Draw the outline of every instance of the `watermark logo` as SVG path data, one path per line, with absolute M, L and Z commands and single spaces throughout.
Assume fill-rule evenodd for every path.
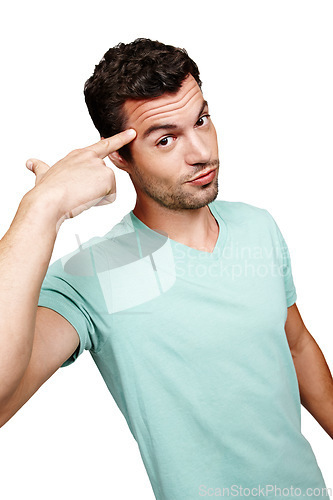
M 105 237 L 100 239 L 94 244 L 89 245 L 81 244 L 79 236 L 77 234 L 78 250 L 61 258 L 62 267 L 65 273 L 73 276 L 77 279 L 84 278 L 96 278 L 103 296 L 106 308 L 108 314 L 124 311 L 148 302 L 168 291 L 174 284 L 176 280 L 176 273 L 173 253 L 168 236 L 161 233 L 153 237 L 147 232 L 139 234 L 135 231 L 127 232 L 126 231 L 113 237 Z
M 193 252 L 192 248 L 171 241 L 166 233 L 136 228 L 132 225 L 119 223 L 111 233 L 88 244 L 82 244 L 79 235 L 75 235 L 78 246 L 77 250 L 63 257 L 61 261 L 64 272 L 79 279 L 92 277 L 97 279 L 109 314 L 127 310 L 148 302 L 168 291 L 180 279 L 199 281 L 218 278 L 235 281 L 245 279 L 250 287 L 259 280 L 284 277 L 290 270 L 286 263 L 280 247 L 276 247 L 273 242 L 261 246 L 256 244 L 240 245 L 233 243 L 215 251 L 213 258 L 204 251 Z
M 215 488 L 200 484 L 198 491 L 198 495 L 201 497 L 265 497 L 274 498 L 284 497 L 288 498 L 293 497 L 312 497 L 319 498 L 326 497 L 329 499 L 332 494 L 332 488 L 322 487 L 307 488 L 303 489 L 292 485 L 282 488 L 276 485 L 268 484 L 248 487 L 234 484 L 229 487 L 218 488 L 220 487 Z

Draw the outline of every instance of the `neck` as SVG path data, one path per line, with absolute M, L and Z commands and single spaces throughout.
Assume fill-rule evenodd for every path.
M 217 222 L 207 205 L 201 208 L 195 209 L 186 209 L 177 211 L 161 206 L 157 204 L 153 207 L 146 207 L 137 201 L 133 211 L 134 215 L 152 230 L 161 231 L 167 234 L 170 239 L 201 251 L 205 251 L 210 253 L 214 250 L 219 233 L 219 227 Z

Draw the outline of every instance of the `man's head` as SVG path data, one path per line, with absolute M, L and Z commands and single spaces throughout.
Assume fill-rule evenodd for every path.
M 134 141 L 109 157 L 115 165 L 129 173 L 138 196 L 175 210 L 187 208 L 200 208 L 217 197 L 217 172 L 213 181 L 207 185 L 188 184 L 188 181 L 204 171 L 218 167 L 218 150 L 215 130 L 208 114 L 208 105 L 203 99 L 198 67 L 185 50 L 146 39 L 138 39 L 128 44 L 119 44 L 106 53 L 85 85 L 85 97 L 89 112 L 96 127 L 102 137 L 109 137 L 127 128 L 135 128 L 137 135 Z

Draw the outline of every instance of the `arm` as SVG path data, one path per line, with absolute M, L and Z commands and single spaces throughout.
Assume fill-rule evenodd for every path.
M 33 339 L 32 353 L 26 369 L 15 392 L 0 406 L 0 428 L 22 407 L 48 378 L 73 354 L 79 344 L 79 337 L 73 326 L 63 317 L 54 310 L 38 306 L 36 316 L 36 324 Z
M 78 342 L 78 337 L 74 328 L 59 315 L 55 316 L 49 309 L 47 320 L 42 312 L 37 316 L 45 320 L 36 328 L 37 306 L 41 288 L 51 257 L 59 226 L 66 218 L 75 216 L 94 205 L 109 203 L 115 200 L 115 179 L 113 170 L 105 165 L 103 158 L 115 151 L 134 138 L 134 134 L 125 131 L 109 139 L 105 139 L 89 147 L 74 151 L 61 160 L 51 168 L 36 159 L 31 161 L 31 168 L 36 175 L 36 186 L 25 195 L 21 201 L 11 226 L 0 242 L 0 423 L 8 420 L 7 416 L 24 403 L 41 384 L 73 353 Z M 55 342 L 48 342 L 46 330 L 53 324 L 55 330 L 62 328 L 69 336 L 64 346 L 60 347 L 61 337 L 60 333 L 54 336 Z M 35 359 L 39 359 L 40 363 L 36 363 Z
M 47 210 L 41 198 L 34 201 L 29 193 L 22 199 L 11 226 L 0 242 L 0 273 L 1 277 L 0 300 L 0 405 L 1 408 L 17 388 L 27 368 L 31 356 L 32 350 L 38 299 L 43 279 L 46 273 L 53 249 L 56 237 L 56 221 L 51 212 Z
M 331 373 L 321 350 L 315 340 L 305 326 L 297 307 L 294 303 L 288 310 L 288 314 L 285 326 L 285 331 L 292 356 L 298 380 L 301 400 L 302 405 L 309 411 L 327 433 L 333 440 L 333 381 Z

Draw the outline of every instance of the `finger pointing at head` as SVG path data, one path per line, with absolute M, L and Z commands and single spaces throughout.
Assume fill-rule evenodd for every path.
M 113 152 L 117 151 L 119 149 L 133 140 L 136 136 L 136 131 L 133 129 L 128 129 L 124 131 L 109 138 L 105 138 L 94 144 L 88 147 L 87 149 L 91 149 L 95 151 L 99 157 L 103 159 Z

